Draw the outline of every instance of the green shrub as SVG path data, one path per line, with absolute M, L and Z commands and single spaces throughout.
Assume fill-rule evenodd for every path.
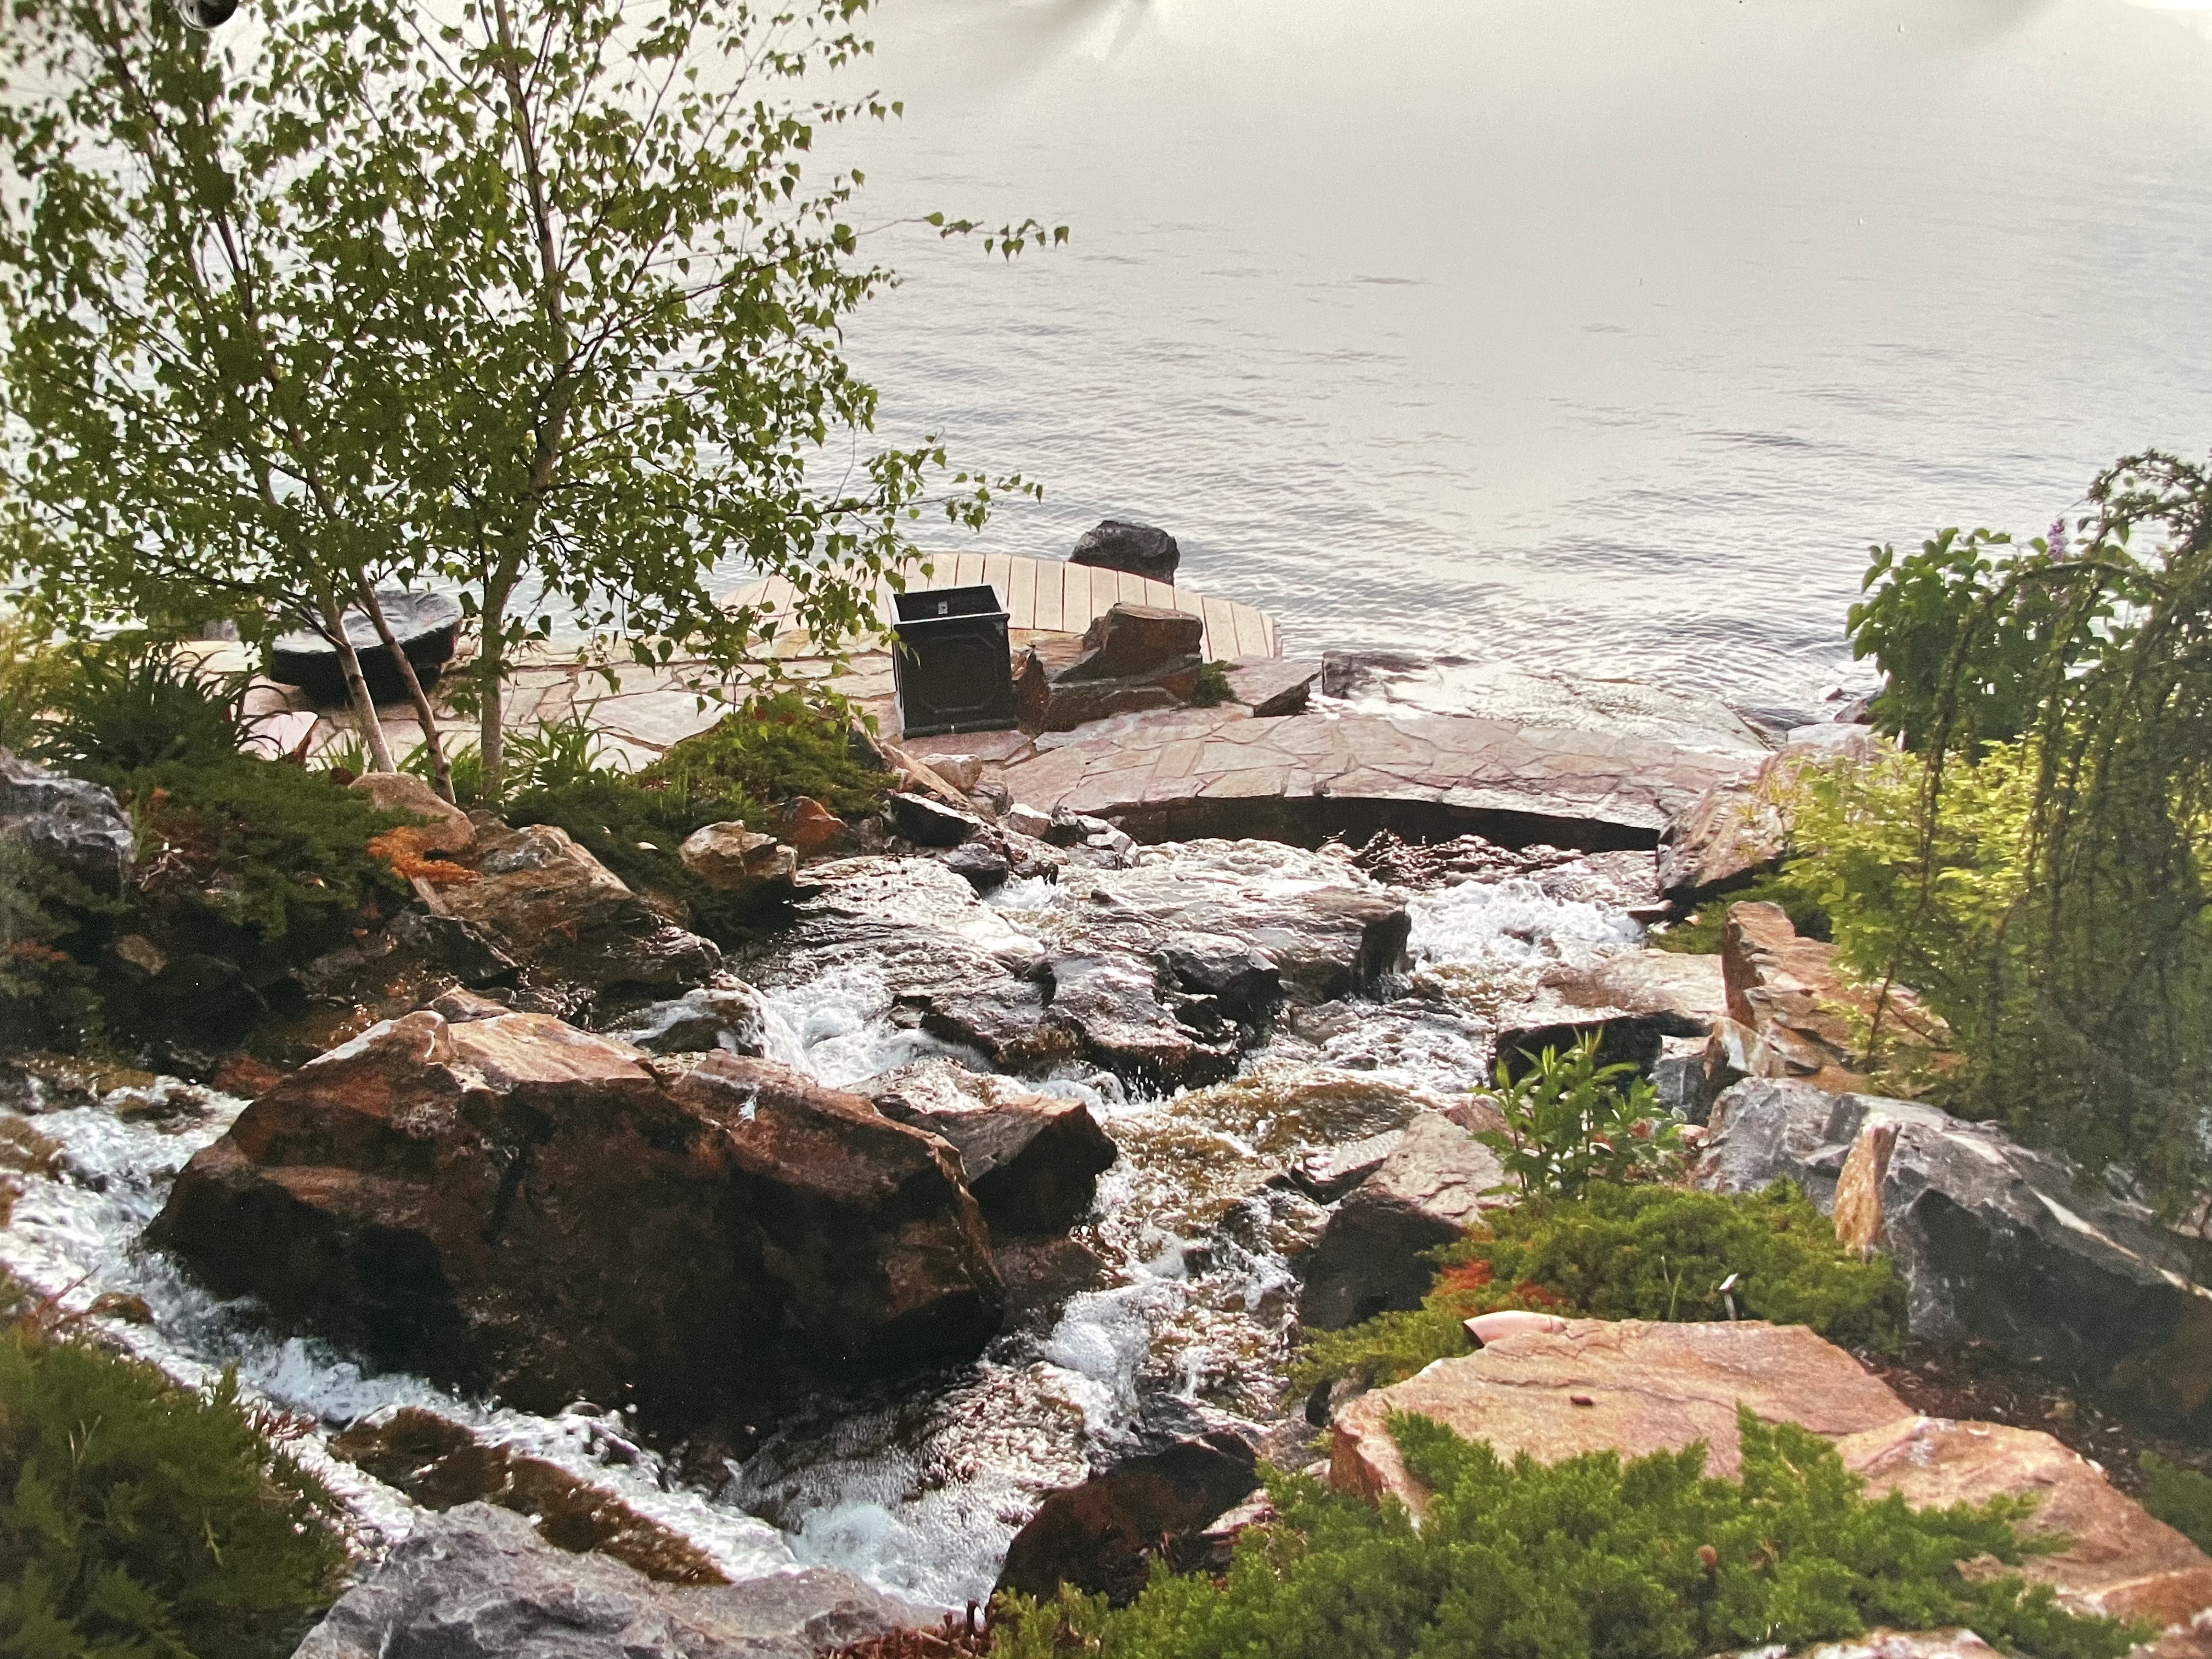
M 1504 1130 L 1482 1132 L 1474 1137 L 1498 1153 L 1505 1172 L 1524 1194 L 1557 1193 L 1573 1195 L 1592 1179 L 1622 1180 L 1655 1173 L 1679 1152 L 1680 1120 L 1657 1112 L 1653 1088 L 1630 1064 L 1597 1065 L 1600 1034 L 1593 1030 L 1562 1055 L 1549 1048 L 1540 1053 L 1533 1067 L 1516 1076 L 1505 1059 L 1498 1061 L 1495 1089 L 1486 1096 L 1504 1118 Z
M 247 676 L 210 674 L 165 645 L 126 641 L 84 653 L 78 672 L 61 685 L 48 714 L 37 723 L 29 750 L 37 757 L 79 776 L 118 787 L 149 768 L 172 763 L 207 763 L 234 755 L 258 722 L 243 711 Z
M 1740 1411 L 1743 1465 L 1739 1480 L 1706 1477 L 1703 1444 L 1624 1462 L 1608 1451 L 1542 1465 L 1522 1455 L 1510 1462 L 1428 1420 L 1399 1416 L 1390 1425 L 1410 1472 L 1433 1494 L 1419 1528 L 1395 1502 L 1376 1508 L 1300 1476 L 1270 1480 L 1278 1520 L 1243 1534 L 1225 1577 L 1158 1576 L 1127 1609 L 1069 1593 L 1042 1607 L 1009 1598 L 995 1623 L 995 1659 L 1063 1659 L 1070 1650 L 1120 1659 L 1674 1659 L 1778 1643 L 1794 1646 L 1858 1636 L 1876 1624 L 1912 1630 L 1965 1624 L 2002 1650 L 2049 1659 L 2115 1659 L 2150 1629 L 2061 1611 L 2047 1586 L 2027 1587 L 2016 1573 L 1968 1579 L 1957 1564 L 1985 1555 L 2011 1566 L 2051 1543 L 2019 1538 L 2030 1499 L 1913 1512 L 1896 1496 L 1869 1501 L 1831 1444 L 1792 1425 L 1765 1425 Z
M 2154 1454 L 2147 1452 L 2141 1455 L 2140 1466 L 2147 1481 L 2141 1498 L 2144 1508 L 2154 1517 L 2181 1532 L 2200 1548 L 2212 1552 L 2212 1478 L 2197 1471 L 2172 1466 Z
M 0 611 L 0 749 L 25 753 L 36 738 L 39 720 L 67 696 L 82 672 L 77 655 L 46 640 L 20 617 Z
M 1479 1313 L 1514 1307 L 1576 1317 L 1701 1322 L 1729 1318 L 1728 1303 L 1717 1287 L 1733 1273 L 1738 1280 L 1731 1293 L 1742 1316 L 1804 1326 L 1844 1346 L 1895 1348 L 1905 1317 L 1903 1285 L 1885 1257 L 1863 1261 L 1838 1248 L 1832 1226 L 1791 1183 L 1779 1180 L 1760 1193 L 1725 1194 L 1657 1185 L 1590 1182 L 1577 1198 L 1536 1199 L 1488 1216 L 1486 1231 L 1438 1252 L 1443 1271 L 1421 1307 L 1318 1336 L 1292 1370 L 1293 1386 L 1302 1391 L 1346 1376 L 1375 1384 L 1399 1381 L 1435 1360 L 1470 1352 L 1462 1321 Z
M 502 777 L 509 799 L 538 790 L 561 790 L 575 784 L 611 774 L 602 760 L 604 738 L 591 721 L 592 705 L 572 708 L 563 719 L 512 731 L 506 735 Z M 447 755 L 455 803 L 465 808 L 484 805 L 484 769 L 480 749 L 474 742 L 447 745 Z M 422 743 L 398 762 L 398 769 L 428 782 L 435 782 L 428 744 Z M 346 769 L 358 774 L 362 767 L 349 763 Z
M 40 860 L 13 843 L 0 840 L 0 1043 L 21 1048 L 60 1048 L 78 1052 L 96 1038 L 102 1023 L 87 937 L 99 920 L 121 910 L 120 902 L 94 891 L 80 879 Z
M 744 801 L 756 817 L 773 805 L 801 795 L 811 797 L 839 814 L 867 812 L 882 805 L 892 779 L 856 754 L 848 722 L 841 710 L 810 708 L 796 693 L 787 692 L 746 704 L 708 730 L 678 742 L 637 775 L 640 787 L 664 791 L 687 803 Z
M 406 889 L 366 848 L 374 836 L 405 821 L 404 814 L 380 811 L 367 797 L 293 763 L 232 753 L 215 761 L 167 761 L 132 774 L 125 785 L 138 823 L 143 884 L 153 896 L 205 908 L 228 924 L 251 929 L 273 943 L 341 918 L 378 894 L 404 898 Z
M 165 1656 L 169 1659 L 281 1659 L 339 1590 L 345 1561 L 331 1495 L 265 1437 L 228 1376 L 207 1395 L 179 1389 L 150 1366 L 41 1333 L 27 1322 L 0 1333 L 0 1651 L 29 1659 Z
M 1229 702 L 1234 696 L 1234 690 L 1228 678 L 1229 663 L 1217 660 L 1204 664 L 1199 671 L 1195 685 L 1188 701 L 1193 707 L 1212 707 Z
M 1729 908 L 1736 902 L 1766 902 L 1782 906 L 1799 935 L 1825 941 L 1832 939 L 1832 919 L 1817 896 L 1791 871 L 1784 870 L 1705 900 L 1690 917 L 1649 933 L 1649 944 L 1659 950 L 1684 954 L 1717 954 L 1722 949 Z

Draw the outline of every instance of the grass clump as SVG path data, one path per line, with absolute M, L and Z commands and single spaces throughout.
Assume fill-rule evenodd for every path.
M 1228 676 L 1229 665 L 1224 659 L 1205 663 L 1199 671 L 1194 687 L 1188 700 L 1189 705 L 1194 707 L 1212 707 L 1231 701 L 1235 694 Z
M 2143 1507 L 2155 1518 L 2181 1532 L 2200 1548 L 2212 1552 L 2212 1478 L 2196 1471 L 2171 1465 L 2153 1453 L 2142 1453 L 2139 1463 L 2146 1480 L 2142 1498 Z
M 750 803 L 754 815 L 798 796 L 811 797 L 841 815 L 870 811 L 882 805 L 893 779 L 855 751 L 850 725 L 841 709 L 811 708 L 793 692 L 752 701 L 708 730 L 682 740 L 638 775 L 639 787 L 673 796 L 687 803 Z M 726 814 L 723 819 L 701 818 L 699 822 L 728 821 L 744 814 Z
M 1292 1386 L 1303 1392 L 1345 1376 L 1376 1385 L 1401 1380 L 1435 1360 L 1470 1352 L 1462 1321 L 1501 1308 L 1537 1310 L 1568 1316 L 1702 1322 L 1729 1317 L 1720 1283 L 1735 1274 L 1733 1297 L 1742 1316 L 1806 1327 L 1844 1346 L 1894 1349 L 1905 1318 L 1903 1285 L 1886 1257 L 1863 1261 L 1838 1246 L 1832 1225 L 1790 1182 L 1778 1181 L 1759 1193 L 1725 1194 L 1657 1185 L 1592 1182 L 1576 1197 L 1538 1198 L 1489 1216 L 1487 1229 L 1437 1253 L 1443 1271 L 1419 1310 L 1388 1313 L 1346 1330 L 1321 1334 L 1292 1369 Z
M 1819 898 L 1808 890 L 1805 881 L 1786 870 L 1759 878 L 1741 887 L 1705 900 L 1688 918 L 1649 933 L 1649 943 L 1656 949 L 1682 954 L 1716 954 L 1721 951 L 1729 910 L 1736 902 L 1762 902 L 1776 903 L 1784 908 L 1799 935 L 1826 941 L 1832 938 L 1831 918 Z
M 0 1333 L 0 1651 L 28 1658 L 281 1659 L 341 1588 L 346 1557 L 336 1526 L 336 1500 L 264 1435 L 229 1376 L 206 1395 L 179 1389 L 150 1366 L 48 1334 L 27 1319 Z
M 1774 1643 L 1799 1645 L 1859 1636 L 1876 1624 L 1911 1630 L 1968 1625 L 2002 1650 L 2045 1659 L 2118 1659 L 2148 1627 L 2068 1613 L 2014 1572 L 1967 1578 L 1958 1563 L 1985 1555 L 2012 1567 L 2054 1542 L 2020 1537 L 2032 1499 L 1913 1512 L 1896 1495 L 1870 1501 L 1831 1444 L 1792 1425 L 1768 1425 L 1741 1411 L 1741 1479 L 1706 1476 L 1704 1444 L 1626 1462 L 1607 1451 L 1541 1465 L 1524 1455 L 1510 1461 L 1425 1419 L 1400 1416 L 1390 1425 L 1410 1472 L 1433 1494 L 1419 1528 L 1395 1501 L 1378 1508 L 1300 1476 L 1270 1480 L 1278 1521 L 1243 1534 L 1225 1577 L 1158 1577 L 1124 1609 L 1066 1591 L 1055 1603 L 1001 1605 L 995 1659 L 1063 1659 L 1072 1650 L 1114 1659 L 1438 1659 L 1471 1654 L 1508 1659 L 1679 1659 Z

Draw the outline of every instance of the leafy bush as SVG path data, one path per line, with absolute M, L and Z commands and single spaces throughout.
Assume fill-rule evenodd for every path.
M 0 1333 L 0 1651 L 30 1656 L 154 1655 L 182 1659 L 281 1659 L 339 1589 L 346 1556 L 334 1526 L 337 1507 L 328 1492 L 265 1437 L 228 1376 L 207 1395 L 180 1389 L 150 1366 L 42 1333 L 26 1320 Z
M 1432 1361 L 1470 1352 L 1462 1321 L 1479 1313 L 1516 1308 L 1609 1319 L 1705 1322 L 1729 1316 L 1720 1284 L 1735 1275 L 1732 1294 L 1743 1316 L 1802 1325 L 1844 1346 L 1895 1348 L 1905 1317 L 1903 1285 L 1886 1258 L 1863 1261 L 1838 1248 L 1832 1224 L 1790 1182 L 1779 1180 L 1759 1194 L 1723 1194 L 1650 1184 L 1588 1183 L 1577 1198 L 1536 1199 L 1487 1217 L 1487 1229 L 1437 1253 L 1443 1269 L 1420 1310 L 1388 1314 L 1345 1330 L 1320 1334 L 1292 1370 L 1293 1385 L 1302 1391 L 1342 1376 L 1382 1384 L 1409 1376 Z
M 590 720 L 591 706 L 572 708 L 564 719 L 513 731 L 505 738 L 502 779 L 509 799 L 538 790 L 556 790 L 611 774 L 601 760 L 605 740 Z M 484 799 L 484 770 L 481 751 L 475 743 L 449 745 L 447 753 L 455 802 L 464 807 L 488 805 Z M 399 770 L 434 783 L 434 769 L 428 744 L 419 744 L 398 763 Z
M 0 611 L 0 748 L 23 753 L 36 738 L 38 720 L 64 697 L 78 677 L 81 669 L 76 654 L 53 644 L 21 619 Z
M 2094 1170 L 2124 1158 L 2148 1177 L 2166 1209 L 2179 1210 L 2212 1181 L 2203 1103 L 2212 1097 L 2212 469 L 2154 452 L 2125 458 L 2094 482 L 2076 543 L 2063 532 L 1995 561 L 1982 555 L 2002 538 L 1938 538 L 1922 562 L 1898 567 L 1878 550 L 1869 599 L 1852 611 L 1855 649 L 1876 658 L 1888 678 L 1884 720 L 1918 750 L 1917 799 L 1887 817 L 1899 902 L 1884 906 L 1879 931 L 1893 946 L 1880 975 L 1904 974 L 1916 952 L 1960 988 L 1943 1012 L 1964 1034 L 1965 1064 L 1945 1104 L 2005 1119 L 2027 1139 L 2058 1146 Z M 1940 927 L 1957 902 L 1969 922 L 1959 941 L 1923 945 L 1922 923 Z M 2015 822 L 2001 838 L 1970 815 L 1995 799 Z M 2162 544 L 2139 553 L 2135 533 L 2155 531 Z M 1995 764 L 1994 782 L 1960 785 Z
M 1433 1494 L 1419 1528 L 1395 1502 L 1378 1509 L 1301 1476 L 1270 1480 L 1278 1521 L 1242 1536 L 1225 1577 L 1161 1576 L 1124 1610 L 1065 1590 L 1055 1604 L 1002 1604 L 994 1651 L 999 1659 L 1063 1659 L 1071 1650 L 1111 1659 L 1437 1659 L 1468 1654 L 1516 1658 L 1680 1659 L 1775 1643 L 1796 1646 L 1860 1635 L 1875 1624 L 1914 1630 L 1966 1624 L 2002 1650 L 2051 1659 L 2116 1659 L 2149 1627 L 2069 1614 L 2014 1573 L 1968 1579 L 1957 1564 L 1985 1554 L 2011 1566 L 2049 1541 L 2022 1542 L 2016 1528 L 2033 1501 L 2015 1499 L 1915 1512 L 1895 1496 L 1869 1501 L 1831 1444 L 1792 1425 L 1766 1425 L 1741 1411 L 1742 1475 L 1733 1481 L 1705 1476 L 1704 1444 L 1626 1462 L 1607 1451 L 1544 1465 L 1523 1455 L 1509 1462 L 1426 1419 L 1399 1416 L 1390 1425 L 1410 1472 Z
M 149 768 L 170 763 L 205 763 L 234 756 L 258 722 L 243 711 L 247 677 L 212 675 L 163 645 L 127 641 L 84 653 L 78 672 L 64 683 L 48 714 L 37 723 L 29 750 L 37 757 L 80 776 L 117 786 Z
M 2199 1472 L 2170 1465 L 2154 1453 L 2144 1452 L 2139 1464 L 2147 1481 L 2141 1498 L 2144 1508 L 2154 1517 L 2181 1532 L 2200 1548 L 2212 1551 L 2212 1479 Z
M 9 842 L 0 841 L 0 1041 L 17 1048 L 58 1047 L 79 1051 L 97 1035 L 100 1022 L 94 975 L 82 939 L 96 919 L 118 912 L 122 905 Z
M 1504 1130 L 1482 1132 L 1475 1138 L 1498 1152 L 1505 1171 L 1524 1194 L 1558 1193 L 1572 1196 L 1593 1179 L 1623 1180 L 1656 1171 L 1678 1151 L 1680 1121 L 1656 1110 L 1656 1093 L 1631 1064 L 1597 1065 L 1599 1034 L 1592 1031 L 1563 1055 L 1548 1048 L 1537 1056 L 1534 1066 L 1516 1077 L 1504 1058 L 1498 1062 L 1495 1090 L 1486 1096 L 1504 1118 Z
M 1766 902 L 1782 906 L 1799 935 L 1826 941 L 1832 938 L 1832 921 L 1812 887 L 1785 869 L 1707 900 L 1692 916 L 1648 934 L 1652 947 L 1678 954 L 1717 954 L 1722 948 L 1729 906 L 1738 902 Z

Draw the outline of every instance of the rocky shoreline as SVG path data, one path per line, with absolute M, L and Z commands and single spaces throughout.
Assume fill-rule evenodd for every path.
M 1737 906 L 1717 958 L 1649 951 L 1643 925 L 1684 915 L 1779 857 L 1788 829 L 1770 810 L 1776 769 L 1865 750 L 1864 727 L 1813 720 L 1778 732 L 1694 699 L 1437 664 L 1344 659 L 1247 672 L 1219 708 L 1131 708 L 1067 731 L 885 744 L 892 793 L 877 817 L 790 811 L 785 840 L 721 825 L 684 844 L 685 867 L 759 908 L 752 936 L 716 944 L 552 826 L 511 827 L 387 775 L 359 787 L 410 816 L 411 905 L 277 975 L 149 936 L 114 948 L 197 1081 L 116 1073 L 46 1053 L 9 1060 L 10 1116 L 53 1151 L 20 1171 L 1 1261 L 111 1340 L 191 1376 L 235 1361 L 274 1408 L 303 1413 L 383 1563 L 301 1650 L 341 1655 L 478 1621 L 482 1650 L 811 1653 L 933 1623 L 1001 1587 L 1126 1590 L 1152 1559 L 1201 1566 L 1255 1522 L 1254 1459 L 1325 1462 L 1337 1484 L 1420 1500 L 1372 1447 L 1376 1413 L 1417 1397 L 1470 1434 L 1540 1449 L 1683 1444 L 1705 1419 L 1672 1393 L 1650 1432 L 1599 1410 L 1513 1428 L 1481 1392 L 1488 1372 L 1638 1335 L 1531 1328 L 1392 1389 L 1296 1405 L 1283 1386 L 1291 1336 L 1419 1305 L 1437 1247 L 1504 1199 L 1474 1085 L 1498 1060 L 1594 1035 L 1701 1129 L 1696 1185 L 1740 1192 L 1786 1176 L 1904 1274 L 1915 1340 L 1982 1342 L 2107 1409 L 2195 1440 L 2212 1410 L 2212 1323 L 2197 1241 L 2160 1225 L 2123 1181 L 2085 1194 L 2063 1164 L 1921 1105 L 1869 1097 L 1844 1062 L 1853 992 L 1772 906 Z M 2061 1486 L 2118 1528 L 2111 1558 L 2051 1570 L 2063 1595 L 2185 1625 L 2212 1602 L 2212 1565 L 2081 1465 L 2045 1479 L 2044 1436 L 2014 1435 L 1953 1497 Z M 15 846 L 118 887 L 132 878 L 131 825 L 104 793 L 10 762 L 0 828 Z M 1774 1412 L 1851 1443 L 1912 1414 L 1854 1360 L 1830 1349 Z M 1633 1397 L 1684 1364 L 1664 1356 L 1556 1387 Z M 534 1586 L 557 1581 L 594 1596 L 592 1620 L 559 1634 Z M 1650 1340 L 1757 1345 L 1771 1327 L 1656 1326 Z M 1853 1389 L 1880 1407 L 1834 1417 Z

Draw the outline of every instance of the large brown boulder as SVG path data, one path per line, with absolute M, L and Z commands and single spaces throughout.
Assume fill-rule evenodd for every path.
M 1522 1452 L 1547 1463 L 1600 1449 L 1632 1457 L 1706 1442 L 1711 1473 L 1730 1476 L 1741 1467 L 1735 1413 L 1740 1402 L 1765 1419 L 1794 1423 L 1836 1443 L 1844 1464 L 1875 1496 L 1895 1491 L 1916 1508 L 2026 1494 L 2039 1501 L 2027 1530 L 2064 1534 L 2068 1546 L 2020 1568 L 2031 1580 L 2051 1583 L 2069 1609 L 2185 1626 L 2212 1605 L 2212 1559 L 2110 1486 L 2098 1469 L 2045 1433 L 1917 1416 L 1849 1355 L 1803 1328 L 1758 1322 L 1680 1324 L 1573 1320 L 1560 1332 L 1531 1331 L 1500 1337 L 1469 1357 L 1437 1362 L 1408 1381 L 1358 1397 L 1335 1415 L 1329 1473 L 1334 1484 L 1376 1499 L 1393 1496 L 1419 1513 L 1428 1497 L 1406 1468 L 1386 1428 L 1394 1412 L 1425 1415 L 1511 1458 Z
M 715 1053 L 672 1083 L 640 1049 L 530 1013 L 453 1024 L 427 1010 L 387 1023 L 303 1067 L 252 1103 L 227 1135 L 190 1161 L 148 1236 L 222 1295 L 258 1297 L 280 1323 L 307 1327 L 362 1346 L 375 1361 L 544 1412 L 579 1398 L 639 1406 L 650 1421 L 680 1428 L 821 1382 L 848 1382 L 973 1356 L 999 1328 L 1004 1299 L 982 1219 L 945 1143 L 772 1062 Z
M 971 1073 L 949 1060 L 932 1059 L 913 1063 L 861 1085 L 884 1115 L 940 1137 L 957 1152 L 963 1176 L 994 1234 L 1058 1233 L 1073 1226 L 1091 1207 L 1098 1176 L 1115 1162 L 1119 1150 L 1082 1101 L 1035 1094 L 1005 1079 Z

